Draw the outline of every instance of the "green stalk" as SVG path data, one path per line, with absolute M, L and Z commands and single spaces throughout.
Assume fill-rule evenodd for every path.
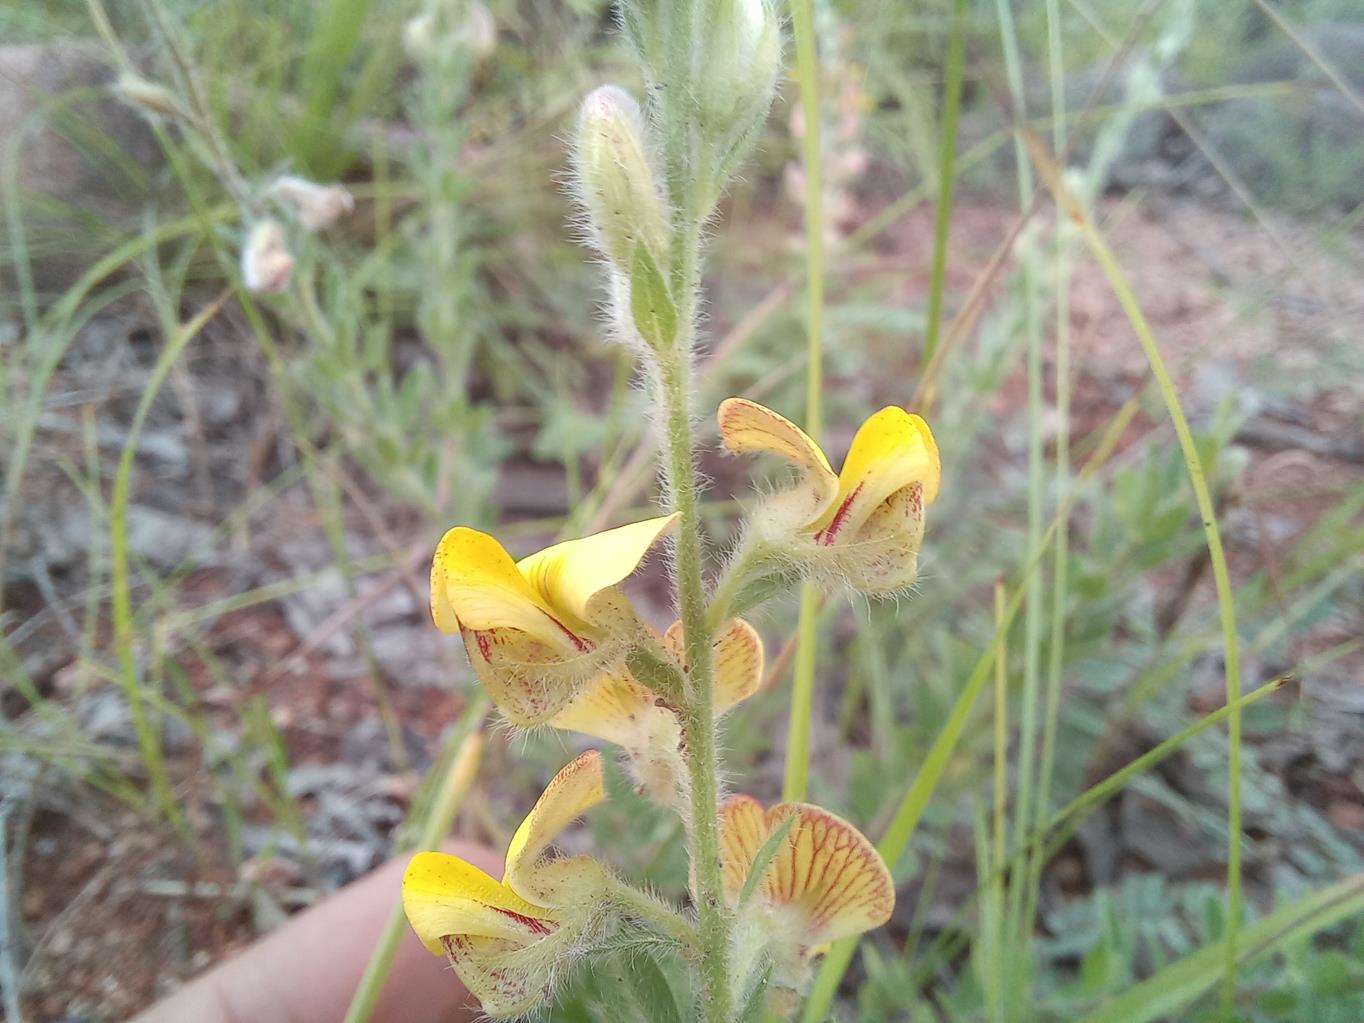
M 942 298 L 945 282 L 946 250 L 955 181 L 954 163 L 964 64 L 965 0 L 955 0 L 948 47 L 938 182 L 939 194 L 935 223 L 929 301 L 922 362 L 925 366 L 930 363 L 937 349 L 942 317 Z
M 690 357 L 686 349 L 668 354 L 661 367 L 665 413 L 665 440 L 669 487 L 679 518 L 676 545 L 676 578 L 688 671 L 686 705 L 682 716 L 690 781 L 692 848 L 701 949 L 700 979 L 706 1019 L 711 1023 L 727 1023 L 731 1009 L 729 966 L 729 919 L 723 900 L 719 850 L 717 758 L 713 703 L 713 666 L 701 566 L 700 526 L 689 402 Z M 684 302 L 685 339 L 694 334 L 695 303 Z
M 1053 551 L 1052 597 L 1040 773 L 1035 806 L 1034 831 L 1039 831 L 1049 812 L 1059 718 L 1060 692 L 1064 662 L 1068 576 L 1068 518 L 1060 519 Z M 1058 427 L 1055 448 L 1055 487 L 1058 501 L 1069 485 L 1070 458 L 1069 445 L 1070 388 L 1069 323 L 1069 275 L 1068 238 L 1059 209 L 1055 221 L 1055 349 L 1054 386 Z M 1058 0 L 1046 0 L 1053 127 L 1053 146 L 1060 153 L 1066 146 L 1066 115 L 1061 27 Z M 1039 854 L 1029 860 L 1026 917 L 1030 921 L 1035 917 L 1043 859 Z
M 687 669 L 685 705 L 681 714 L 690 783 L 691 857 L 695 876 L 700 950 L 700 989 L 708 1023 L 728 1023 L 732 1006 L 729 955 L 730 918 L 723 896 L 720 856 L 718 808 L 718 763 L 713 701 L 713 659 L 706 597 L 702 574 L 701 529 L 690 403 L 692 350 L 697 332 L 700 242 L 706 202 L 703 195 L 709 168 L 692 168 L 695 178 L 684 193 L 689 199 L 675 224 L 672 292 L 679 311 L 675 348 L 660 354 L 658 370 L 663 410 L 664 477 L 671 503 L 679 516 L 675 553 L 675 576 Z
M 805 202 L 807 304 L 807 376 L 806 431 L 818 444 L 822 430 L 822 327 L 824 294 L 823 263 L 822 176 L 818 82 L 818 61 L 814 37 L 812 0 L 791 0 L 791 19 L 797 54 L 797 69 L 804 122 L 803 157 L 806 187 Z M 817 646 L 818 591 L 812 581 L 802 583 L 783 790 L 784 800 L 801 801 L 807 797 L 811 721 Z
M 1037 278 L 1034 249 L 1022 252 L 1020 270 L 1026 341 L 1027 403 L 1027 457 L 1028 469 L 1026 544 L 1026 560 L 1040 567 L 1039 550 L 1043 516 L 1043 450 L 1041 428 L 1044 400 L 1042 390 L 1042 329 L 1037 297 Z M 1040 571 L 1034 570 L 1025 580 L 1023 672 L 1014 844 L 1022 849 L 1032 816 L 1036 759 L 1042 619 L 1040 601 Z M 1007 0 L 999 0 L 998 8 L 1007 78 L 1018 123 L 1026 121 L 1021 63 L 1013 18 Z M 1008 929 L 1017 933 L 1024 960 L 1031 943 L 1031 918 L 1024 906 L 1030 899 L 1024 878 L 1013 878 L 1008 891 Z M 1023 142 L 1015 135 L 1015 155 L 1020 209 L 1026 213 L 1033 204 L 1034 181 Z
M 1003 898 L 1003 874 L 1001 867 L 1005 858 L 1007 822 L 1007 689 L 1008 669 L 1007 644 L 1002 641 L 995 664 L 993 815 L 990 864 L 994 877 L 991 883 L 992 931 L 989 939 L 994 952 L 993 959 L 998 972 L 990 989 L 992 1017 L 999 1023 L 1003 1023 L 1007 1017 L 1003 997 L 1005 973 Z M 997 632 L 1003 627 L 1006 601 L 1004 584 L 1001 579 L 995 586 L 995 619 Z
M 133 647 L 133 618 L 131 601 L 127 522 L 132 470 L 141 431 L 156 396 L 174 364 L 189 343 L 219 310 L 231 293 L 226 290 L 173 333 L 160 353 L 144 388 L 128 431 L 117 469 L 110 504 L 111 547 L 110 556 L 111 612 L 115 646 L 120 664 L 119 681 L 128 704 L 140 752 L 145 763 L 157 804 L 170 822 L 188 838 L 190 833 L 182 812 L 176 803 L 169 784 L 157 729 L 147 717 Z
M 441 765 L 450 764 L 441 780 L 439 789 L 422 822 L 414 848 L 420 850 L 435 848 L 450 831 L 456 814 L 477 773 L 483 750 L 482 732 L 477 731 L 489 708 L 488 696 L 481 690 L 471 701 L 453 730 L 447 743 L 449 754 L 436 761 Z M 400 899 L 391 912 L 347 1011 L 344 1023 L 365 1023 L 370 1019 L 391 969 L 400 939 L 406 927 L 405 915 Z
M 1131 287 L 1102 234 L 1064 182 L 1055 163 L 1035 139 L 1029 136 L 1035 159 L 1043 170 L 1059 205 L 1080 230 L 1092 255 L 1098 262 L 1141 343 L 1177 437 L 1203 525 L 1216 590 L 1224 650 L 1226 699 L 1231 711 L 1228 717 L 1228 842 L 1226 934 L 1221 1004 L 1223 1018 L 1230 1018 L 1234 1005 L 1238 934 L 1242 909 L 1241 847 L 1242 833 L 1241 778 L 1242 719 L 1240 706 L 1241 682 L 1234 595 L 1211 492 L 1198 449 L 1168 370 L 1150 326 Z

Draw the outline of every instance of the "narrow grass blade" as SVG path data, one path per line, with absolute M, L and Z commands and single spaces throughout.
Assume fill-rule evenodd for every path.
M 185 830 L 183 815 L 172 794 L 162 757 L 159 734 L 146 715 L 133 647 L 133 621 L 130 592 L 127 517 L 132 469 L 140 433 L 156 396 L 175 362 L 188 344 L 222 307 L 232 292 L 229 288 L 173 333 L 160 353 L 150 374 L 129 428 L 116 473 L 110 505 L 111 542 L 110 546 L 113 632 L 120 666 L 119 677 L 129 708 L 140 751 L 147 769 L 155 799 L 165 816 L 181 830 Z
M 440 786 L 421 823 L 415 847 L 419 849 L 435 848 L 449 831 L 458 810 L 473 783 L 480 765 L 484 746 L 484 735 L 480 727 L 488 709 L 488 700 L 481 694 L 470 703 L 448 740 L 447 748 L 454 751 L 453 760 L 440 782 Z M 345 1023 L 366 1023 L 371 1017 L 390 971 L 406 922 L 401 903 L 397 901 L 387 921 L 345 1016 Z M 437 764 L 447 763 L 443 756 Z
M 1227 929 L 1225 945 L 1225 977 L 1222 992 L 1223 1015 L 1229 1015 L 1235 986 L 1237 932 L 1242 905 L 1241 874 L 1242 813 L 1241 808 L 1241 718 L 1236 699 L 1242 694 L 1234 596 L 1211 493 L 1195 441 L 1172 380 L 1145 314 L 1106 240 L 1065 181 L 1059 167 L 1034 132 L 1024 130 L 1024 138 L 1032 158 L 1061 209 L 1077 225 L 1092 255 L 1098 262 L 1141 343 L 1177 437 L 1201 518 L 1213 572 L 1223 639 L 1227 703 L 1233 709 L 1228 720 L 1228 818 Z
M 954 168 L 964 65 L 965 41 L 965 0 L 955 0 L 948 42 L 938 182 L 939 195 L 935 222 L 929 300 L 922 358 L 925 366 L 931 362 L 937 349 L 942 316 L 942 299 L 945 283 L 946 249 L 953 200 L 955 177 Z
M 791 0 L 791 18 L 797 53 L 797 67 L 804 123 L 803 156 L 806 189 L 805 194 L 807 317 L 807 377 L 806 432 L 818 442 L 822 430 L 822 383 L 823 255 L 822 176 L 818 79 L 818 56 L 815 47 L 812 0 Z M 783 790 L 784 799 L 794 801 L 804 800 L 808 792 L 809 750 L 817 644 L 818 594 L 812 582 L 802 583 Z

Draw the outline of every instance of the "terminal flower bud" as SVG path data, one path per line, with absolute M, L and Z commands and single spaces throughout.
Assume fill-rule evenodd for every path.
M 681 724 L 674 710 L 623 668 L 595 680 L 549 721 L 552 725 L 607 740 L 622 747 L 640 791 L 663 803 L 672 803 L 687 778 L 681 754 Z M 756 692 L 762 680 L 764 658 L 761 639 L 751 625 L 738 618 L 731 620 L 713 643 L 714 690 L 713 709 L 716 719 Z M 672 624 L 661 643 L 680 669 L 686 669 L 681 621 Z
M 600 928 L 603 912 L 603 867 L 586 856 L 550 859 L 545 855 L 559 834 L 580 815 L 603 800 L 605 793 L 600 753 L 590 750 L 570 762 L 553 779 L 515 833 L 508 848 L 503 878 L 499 881 L 473 865 L 453 855 L 433 851 L 419 852 L 409 863 L 402 882 L 402 903 L 410 925 L 430 952 L 445 957 L 488 1015 L 495 1018 L 518 1017 L 547 1002 L 554 977 L 562 971 L 563 958 L 581 953 L 587 936 Z
M 619 269 L 629 272 L 636 243 L 647 245 L 658 265 L 664 265 L 670 236 L 669 219 L 647 144 L 646 125 L 638 104 L 628 92 L 612 84 L 598 87 L 585 98 L 580 110 L 573 155 L 579 199 L 586 211 L 594 243 Z
M 277 292 L 287 286 L 296 263 L 288 249 L 286 236 L 282 226 L 275 220 L 267 219 L 256 222 L 250 229 L 241 255 L 241 272 L 246 289 L 255 294 Z
M 644 628 L 617 585 L 636 570 L 648 552 L 673 525 L 677 515 L 654 518 L 552 546 L 516 563 L 495 537 L 467 527 L 454 527 L 443 536 L 434 557 L 431 576 L 431 603 L 434 622 L 442 631 L 462 634 L 473 669 L 509 722 L 527 726 L 547 722 L 597 677 L 619 669 Z
M 495 50 L 497 38 L 497 23 L 486 5 L 475 0 L 467 3 L 456 0 L 429 0 L 423 10 L 404 24 L 403 43 L 410 57 L 417 61 L 426 62 L 468 54 L 476 60 L 486 59 Z
M 341 217 L 354 209 L 354 199 L 350 192 L 340 184 L 320 184 L 295 175 L 283 175 L 275 180 L 266 191 L 266 196 L 278 202 L 292 213 L 305 230 L 313 232 L 329 227 Z
M 710 26 L 700 89 L 707 127 L 721 134 L 745 135 L 764 119 L 770 106 L 781 61 L 781 43 L 778 19 L 768 0 L 722 0 Z
M 766 452 L 779 455 L 802 473 L 799 484 L 768 499 L 753 519 L 767 543 L 807 573 L 831 582 L 843 582 L 865 593 L 890 593 L 911 585 L 917 574 L 918 553 L 923 534 L 925 506 L 936 498 L 940 480 L 940 459 L 934 436 L 922 418 L 893 405 L 882 409 L 861 424 L 839 473 L 834 474 L 823 451 L 804 431 L 774 411 L 747 399 L 729 398 L 720 404 L 719 421 L 723 444 L 731 453 Z

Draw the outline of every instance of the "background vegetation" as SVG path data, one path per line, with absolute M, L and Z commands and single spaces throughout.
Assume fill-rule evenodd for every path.
M 833 1003 L 838 1018 L 866 1020 L 1221 1019 L 1228 905 L 1244 902 L 1233 1018 L 1325 1022 L 1364 1016 L 1364 745 L 1359 675 L 1364 662 L 1364 453 L 1358 325 L 1364 312 L 1364 14 L 1349 0 L 1226 5 L 1205 0 L 901 3 L 816 3 L 825 184 L 824 404 L 831 449 L 872 409 L 893 401 L 925 412 L 944 450 L 944 491 L 931 513 L 917 593 L 896 603 L 827 602 L 819 616 L 810 795 L 875 835 L 904 836 L 897 918 L 861 943 Z M 563 136 L 579 97 L 601 81 L 629 79 L 606 3 L 491 3 L 489 27 L 439 2 L 426 51 L 404 29 L 422 8 L 363 0 L 83 3 L 57 1 L 0 8 L 0 171 L 5 213 L 0 321 L 3 569 L 0 980 L 9 1019 L 117 1020 L 415 838 L 432 811 L 433 787 L 482 709 L 461 651 L 426 619 L 425 561 L 445 525 L 469 522 L 525 544 L 616 523 L 651 508 L 653 442 L 642 398 L 595 315 L 597 280 L 569 224 Z M 796 417 L 805 401 L 801 122 L 793 80 L 714 233 L 703 407 L 742 392 Z M 357 208 L 318 236 L 290 227 L 297 270 L 287 292 L 262 298 L 241 288 L 237 250 L 269 182 L 284 170 L 349 186 Z M 456 828 L 498 846 L 565 754 L 566 737 L 494 733 Z M 1220 714 L 1228 668 L 1203 517 L 1141 338 L 1145 323 L 1173 380 L 1225 542 L 1246 708 L 1240 741 Z M 622 868 L 681 898 L 687 872 L 673 827 L 620 778 L 590 829 Z M 727 723 L 735 785 L 768 800 L 780 790 L 791 664 L 772 646 L 769 687 Z M 708 520 L 719 538 L 731 531 L 743 469 L 711 457 Z M 619 977 L 656 1019 L 669 976 L 624 962 Z M 621 1018 L 584 977 L 555 1018 Z M 169 90 L 178 113 L 137 107 L 115 81 L 134 73 Z M 662 578 L 644 577 L 635 596 L 665 622 Z M 775 637 L 792 633 L 793 605 L 758 625 Z M 1088 215 L 1077 224 L 1050 201 L 1058 186 Z M 1245 870 L 1227 891 L 1232 832 Z M 927 791 L 911 787 L 926 763 L 942 771 Z M 1227 792 L 1239 773 L 1241 829 Z M 1102 237 L 1118 265 L 1094 260 Z

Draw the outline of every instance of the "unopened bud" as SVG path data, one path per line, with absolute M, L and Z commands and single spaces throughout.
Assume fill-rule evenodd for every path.
M 266 195 L 284 205 L 307 231 L 314 232 L 328 227 L 354 208 L 354 199 L 347 189 L 338 184 L 319 184 L 298 176 L 286 175 L 277 179 L 266 191 Z
M 267 293 L 281 291 L 288 283 L 295 265 L 295 260 L 288 250 L 286 238 L 283 228 L 277 221 L 267 219 L 258 222 L 252 226 L 242 253 L 241 270 L 245 286 L 251 293 Z
M 427 61 L 438 52 L 435 15 L 429 12 L 424 12 L 409 19 L 403 26 L 403 44 L 408 56 L 417 61 Z
M 468 6 L 467 18 L 466 37 L 473 55 L 479 60 L 491 55 L 495 49 L 497 41 L 497 24 L 491 11 L 486 5 L 475 1 Z
M 638 104 L 624 89 L 607 84 L 587 95 L 580 112 L 574 157 L 582 201 L 587 210 L 596 241 L 601 250 L 622 269 L 630 268 L 636 242 L 647 245 L 660 265 L 666 256 L 670 233 L 666 211 L 646 145 L 644 120 Z
M 497 26 L 489 7 L 476 1 L 465 4 L 449 0 L 430 0 L 422 12 L 407 21 L 403 30 L 404 47 L 411 58 L 424 62 L 455 55 L 464 49 L 478 61 L 490 56 L 495 48 L 497 39 Z
M 146 112 L 159 115 L 172 116 L 178 114 L 179 108 L 173 94 L 163 86 L 129 72 L 119 76 L 115 88 L 129 103 L 142 109 Z
M 721 134 L 746 132 L 765 117 L 770 106 L 781 59 L 781 46 L 778 19 L 766 0 L 726 0 L 711 26 L 704 81 L 701 87 L 703 108 L 709 125 Z

